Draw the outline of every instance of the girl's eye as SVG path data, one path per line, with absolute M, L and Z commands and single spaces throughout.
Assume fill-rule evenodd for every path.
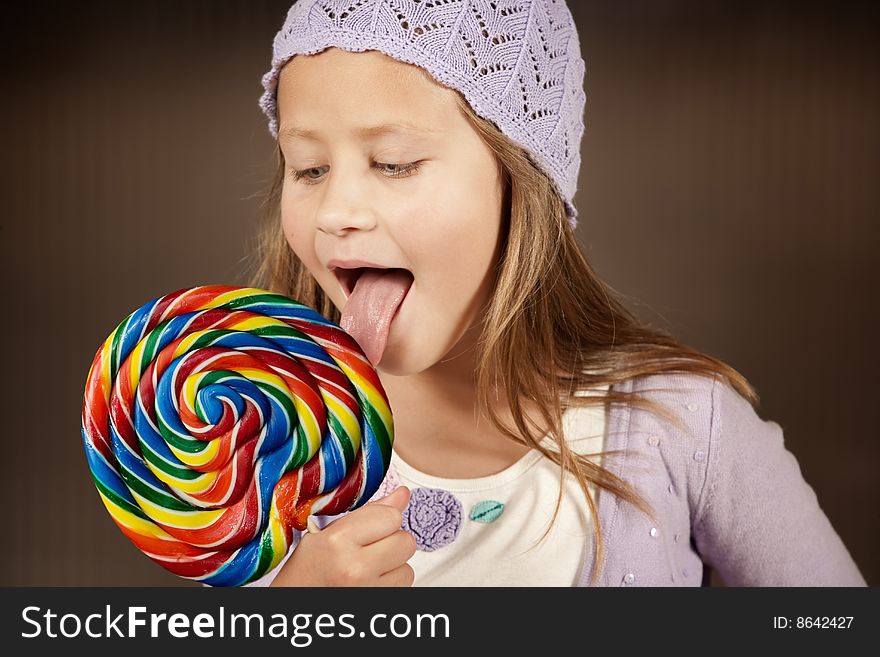
M 393 178 L 404 178 L 415 174 L 421 166 L 421 162 L 416 162 L 404 164 L 398 164 L 378 163 L 377 161 L 376 166 L 385 176 Z M 315 184 L 319 181 L 319 177 L 313 177 L 312 174 L 325 167 L 314 167 L 309 169 L 299 170 L 292 169 L 290 174 L 294 181 L 302 180 L 306 184 Z

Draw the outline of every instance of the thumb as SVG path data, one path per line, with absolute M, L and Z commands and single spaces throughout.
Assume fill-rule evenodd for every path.
M 410 490 L 405 486 L 400 486 L 384 497 L 369 502 L 369 504 L 383 504 L 397 508 L 402 512 L 405 508 L 410 498 Z

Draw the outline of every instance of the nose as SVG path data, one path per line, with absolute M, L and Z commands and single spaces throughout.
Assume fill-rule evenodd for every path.
M 322 186 L 321 196 L 316 216 L 317 230 L 328 234 L 341 236 L 353 230 L 369 230 L 375 225 L 375 217 L 370 205 L 365 178 L 353 162 L 348 165 L 338 164 L 326 173 Z

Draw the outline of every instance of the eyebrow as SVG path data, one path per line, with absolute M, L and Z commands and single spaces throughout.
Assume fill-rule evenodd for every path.
M 373 126 L 367 126 L 355 129 L 354 134 L 361 137 L 371 137 L 380 136 L 397 133 L 406 133 L 418 135 L 434 135 L 439 132 L 428 127 L 405 122 L 397 122 L 393 123 L 386 123 Z M 295 138 L 301 138 L 311 140 L 317 140 L 317 131 L 298 128 L 294 126 L 288 126 L 282 128 L 279 132 L 279 140 L 289 140 Z

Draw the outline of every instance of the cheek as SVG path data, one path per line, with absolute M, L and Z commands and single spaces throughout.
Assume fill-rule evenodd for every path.
M 303 219 L 292 212 L 286 211 L 282 207 L 282 212 L 281 223 L 283 232 L 288 245 L 293 251 L 306 265 L 311 267 L 313 260 L 314 249 L 313 238 Z
M 305 219 L 292 213 L 282 211 L 281 226 L 288 246 L 311 274 L 325 292 L 338 307 L 342 300 L 342 293 L 338 283 L 333 275 L 325 270 L 316 253 L 315 246 L 315 231 Z
M 420 223 L 421 227 L 413 240 L 416 262 L 424 263 L 424 269 L 441 278 L 448 285 L 470 290 L 479 285 L 486 270 L 491 268 L 498 237 L 499 221 L 492 213 L 488 203 L 473 203 L 474 196 L 469 196 L 470 201 L 457 198 L 437 207 Z

